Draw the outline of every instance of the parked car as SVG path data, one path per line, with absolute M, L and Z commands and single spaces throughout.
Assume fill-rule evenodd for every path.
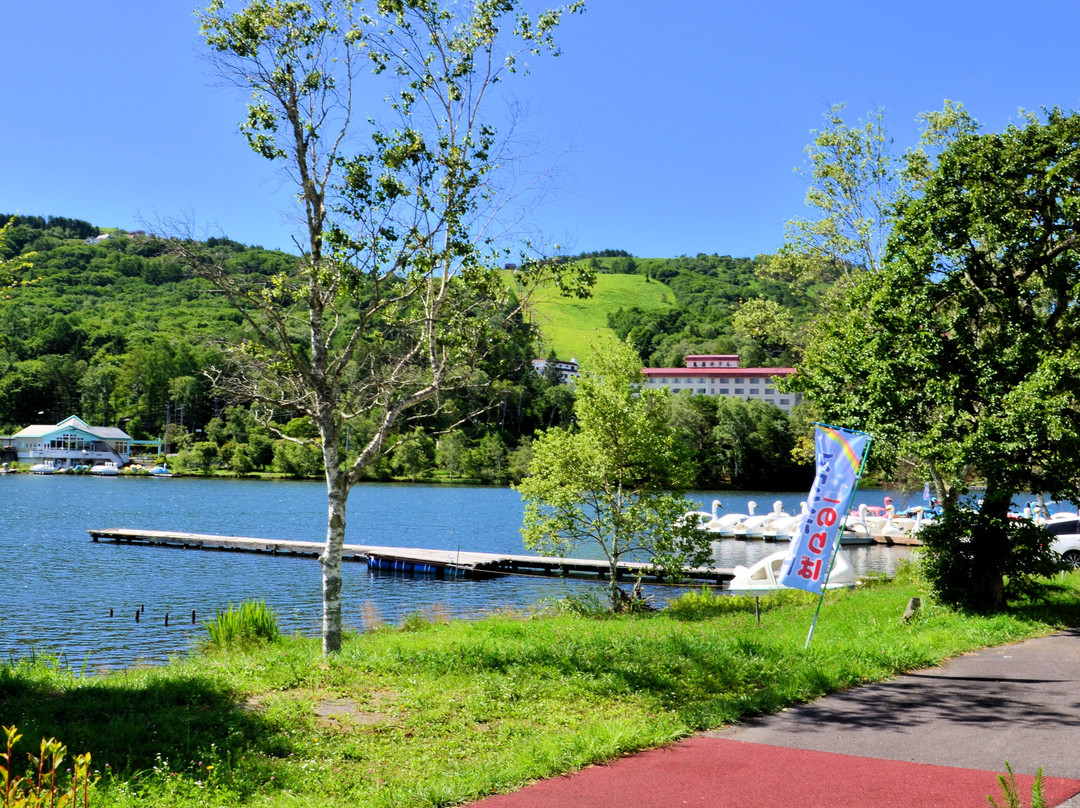
M 1051 549 L 1058 553 L 1066 563 L 1075 568 L 1080 568 L 1080 533 L 1071 533 L 1056 536 L 1051 545 Z
M 1059 536 L 1067 534 L 1080 534 L 1080 515 L 1076 515 L 1067 513 L 1056 514 L 1048 520 L 1042 523 L 1041 526 L 1044 530 L 1054 536 Z

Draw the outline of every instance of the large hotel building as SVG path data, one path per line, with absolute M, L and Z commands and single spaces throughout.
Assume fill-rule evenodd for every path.
M 739 368 L 739 355 L 687 355 L 685 368 L 643 368 L 647 387 L 668 387 L 673 393 L 688 390 L 697 395 L 725 395 L 748 399 L 758 399 L 775 405 L 786 412 L 802 400 L 801 394 L 778 392 L 774 380 L 795 373 L 794 368 Z

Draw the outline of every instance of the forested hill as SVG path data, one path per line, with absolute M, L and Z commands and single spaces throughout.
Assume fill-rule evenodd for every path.
M 251 468 L 255 450 L 242 463 L 226 458 L 231 446 L 254 446 L 244 406 L 230 415 L 229 402 L 216 398 L 204 371 L 220 362 L 216 346 L 243 336 L 242 319 L 219 294 L 162 251 L 161 242 L 144 234 L 107 230 L 77 219 L 15 216 L 0 245 L 0 261 L 32 254 L 31 283 L 10 291 L 0 302 L 0 434 L 75 414 L 94 424 L 121 424 L 136 439 L 158 438 L 167 432 L 179 446 L 189 446 L 201 467 Z M 567 307 L 571 319 L 582 320 L 581 306 L 607 307 L 586 313 L 594 329 L 606 325 L 621 338 L 630 338 L 648 365 L 681 365 L 686 353 L 741 353 L 744 364 L 779 366 L 792 361 L 797 329 L 787 327 L 809 314 L 782 284 L 761 279 L 758 260 L 714 255 L 660 259 L 608 253 L 566 258 L 591 263 L 599 272 L 635 282 L 612 285 L 649 291 L 583 301 L 548 297 L 544 305 Z M 539 428 L 570 423 L 573 389 L 532 372 L 528 359 L 548 353 L 544 336 L 520 324 L 504 355 L 494 357 L 484 371 L 501 382 L 501 402 L 440 442 L 439 468 L 475 479 L 503 481 L 522 471 L 514 466 L 516 454 L 527 457 L 528 438 Z M 271 275 L 292 270 L 296 257 L 224 239 L 209 239 L 206 245 L 225 253 L 236 272 Z M 414 453 L 422 448 L 424 457 L 398 456 L 371 470 L 375 476 L 427 474 L 436 458 L 433 441 L 405 444 Z M 272 463 L 300 476 L 318 472 L 319 458 L 286 456 L 287 445 Z M 723 463 L 710 456 L 701 462 L 718 480 L 726 475 Z M 744 318 L 751 302 L 765 307 L 764 317 Z M 439 432 L 454 424 L 433 418 L 424 428 Z M 476 411 L 476 402 L 460 402 L 446 411 Z M 296 414 L 274 413 L 282 425 Z M 198 444 L 199 437 L 214 434 L 214 440 Z M 270 461 L 253 460 L 256 469 Z
M 213 341 L 236 334 L 240 318 L 224 299 L 161 252 L 159 244 L 142 233 L 106 232 L 87 222 L 59 217 L 16 216 L 6 235 L 3 259 L 33 252 L 30 282 L 0 302 L 0 428 L 8 430 L 77 413 L 92 423 L 114 424 L 120 415 L 131 416 L 127 429 L 138 437 L 157 435 L 170 407 L 188 403 L 187 422 L 195 424 L 208 419 L 212 402 L 202 371 L 213 360 Z M 293 260 L 287 255 L 216 239 L 217 246 L 231 248 L 237 269 L 270 274 L 287 269 Z M 186 385 L 191 388 L 187 395 L 174 394 Z M 0 213 L 0 224 L 12 218 Z

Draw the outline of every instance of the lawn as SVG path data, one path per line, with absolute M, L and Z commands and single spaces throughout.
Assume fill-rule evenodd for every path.
M 325 659 L 315 638 L 285 637 L 267 643 L 200 649 L 169 664 L 87 675 L 45 658 L 26 659 L 0 664 L 0 722 L 24 731 L 23 752 L 54 735 L 74 753 L 92 752 L 91 768 L 101 777 L 90 796 L 94 806 L 237 806 L 400 807 L 454 805 L 752 716 L 922 667 L 973 649 L 1007 643 L 1080 623 L 1080 572 L 1056 582 L 1049 605 L 1028 605 L 994 616 L 963 615 L 928 602 L 912 622 L 899 620 L 910 597 L 921 593 L 916 581 L 874 582 L 854 592 L 828 592 L 810 649 L 803 646 L 817 599 L 794 590 L 765 598 L 758 624 L 752 599 L 721 596 L 694 590 L 660 613 L 616 617 L 549 607 L 531 613 L 447 621 L 413 614 L 402 626 L 379 626 L 374 611 L 352 617 L 369 628 L 348 637 L 342 653 Z
M 589 341 L 614 333 L 607 326 L 607 315 L 620 309 L 635 306 L 648 311 L 673 307 L 676 296 L 667 286 L 659 282 L 648 280 L 643 275 L 599 274 L 590 299 L 562 298 L 554 287 L 543 288 L 534 297 L 529 308 L 529 314 L 542 333 L 542 355 L 553 349 L 560 359 L 576 358 L 581 361 L 590 354 Z

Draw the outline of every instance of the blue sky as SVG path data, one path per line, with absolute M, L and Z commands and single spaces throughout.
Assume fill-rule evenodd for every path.
M 831 103 L 846 102 L 852 120 L 882 106 L 898 147 L 915 142 L 917 113 L 941 107 L 945 98 L 961 102 L 991 131 L 1016 119 L 1018 108 L 1080 108 L 1080 74 L 1075 37 L 1080 10 L 1076 1 L 920 0 L 887 4 L 851 0 L 730 2 L 711 0 L 591 0 L 586 14 L 567 20 L 561 35 L 563 57 L 537 62 L 531 75 L 512 86 L 529 111 L 528 128 L 544 142 L 559 171 L 556 199 L 532 213 L 532 224 L 572 252 L 613 248 L 649 258 L 712 253 L 750 256 L 778 249 L 785 219 L 804 213 L 805 181 L 792 170 L 804 162 L 803 149 Z M 180 215 L 244 243 L 289 248 L 293 231 L 289 188 L 237 133 L 244 99 L 215 85 L 202 54 L 190 0 L 84 2 L 40 0 L 6 3 L 0 59 L 2 115 L 0 130 L 0 212 L 70 216 L 105 226 L 139 229 L 146 222 Z

